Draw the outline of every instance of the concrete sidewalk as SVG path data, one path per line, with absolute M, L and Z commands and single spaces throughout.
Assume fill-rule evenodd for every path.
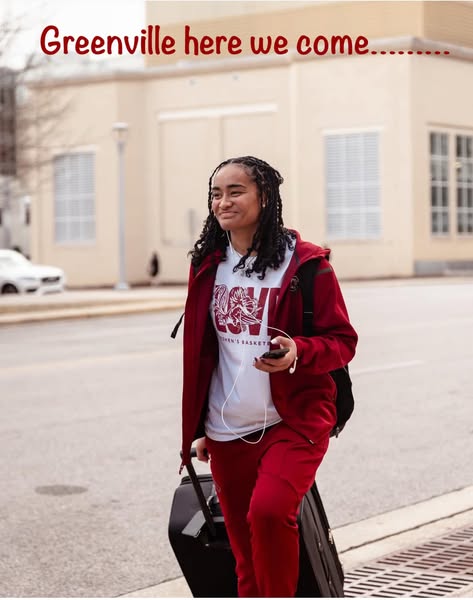
M 364 576 L 364 571 L 374 571 L 372 564 L 383 557 L 401 552 L 403 557 L 411 555 L 419 555 L 419 546 L 441 546 L 441 538 L 455 531 L 467 529 L 472 531 L 469 548 L 458 560 L 471 565 L 473 560 L 473 485 L 414 505 L 405 507 L 335 529 L 333 534 L 346 576 L 345 592 L 347 596 L 355 597 L 379 595 L 375 593 L 360 594 L 356 579 Z M 184 578 L 180 577 L 163 583 L 123 595 L 123 597 L 192 597 Z M 461 579 L 462 583 L 452 587 L 451 593 L 433 594 L 431 596 L 469 597 L 473 596 L 473 570 L 469 570 L 466 575 L 455 575 L 452 571 L 451 558 L 445 559 L 451 563 L 442 569 L 441 565 L 439 579 L 444 587 L 448 588 L 448 581 Z M 419 571 L 418 578 L 427 577 L 431 586 L 432 577 L 435 578 L 435 568 Z M 393 593 L 389 595 L 384 591 L 383 597 L 396 597 L 407 594 Z M 402 565 L 390 568 L 394 572 L 400 573 L 400 569 L 407 567 Z M 468 548 L 468 540 L 458 545 Z M 389 567 L 385 578 L 389 580 Z M 418 596 L 414 589 L 412 596 Z M 436 553 L 440 555 L 441 549 Z
M 163 310 L 177 310 L 183 308 L 187 293 L 187 285 L 161 285 L 132 288 L 128 290 L 101 289 L 68 290 L 63 293 L 43 295 L 0 295 L 0 326 L 48 320 L 73 319 L 115 315 L 152 312 Z M 415 286 L 432 285 L 473 284 L 473 276 L 451 276 L 447 277 L 404 278 L 394 279 L 351 281 L 341 281 L 344 289 L 356 287 L 396 287 L 404 285 Z
M 47 320 L 72 319 L 136 313 L 154 312 L 162 310 L 183 309 L 187 293 L 187 286 L 160 286 L 158 287 L 144 287 L 118 291 L 113 289 L 69 290 L 59 294 L 37 295 L 8 295 L 0 296 L 0 325 L 8 325 Z

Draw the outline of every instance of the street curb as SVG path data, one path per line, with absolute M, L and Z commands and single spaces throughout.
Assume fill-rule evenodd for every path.
M 458 490 L 385 513 L 335 529 L 337 547 L 340 552 L 346 552 L 374 542 L 425 526 L 473 509 L 473 485 Z
M 174 310 L 183 309 L 186 300 L 171 300 L 136 302 L 123 302 L 123 304 L 114 304 L 94 305 L 78 308 L 79 307 L 55 309 L 36 311 L 25 311 L 24 313 L 4 314 L 0 316 L 0 326 L 5 325 L 12 325 L 42 321 L 63 320 L 100 317 L 109 316 L 157 312 L 168 310 Z
M 473 522 L 473 486 L 458 490 L 366 519 L 334 529 L 333 534 L 338 551 L 346 572 L 354 568 L 392 552 L 397 551 L 443 534 L 458 527 L 464 526 Z M 192 596 L 184 578 L 180 577 L 119 596 L 140 598 L 149 597 L 162 598 L 160 597 L 187 598 Z M 463 591 L 460 597 L 468 597 L 473 588 Z

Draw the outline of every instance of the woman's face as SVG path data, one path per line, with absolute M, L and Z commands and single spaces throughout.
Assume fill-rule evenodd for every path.
M 212 209 L 222 229 L 226 231 L 245 234 L 250 241 L 256 231 L 261 210 L 260 201 L 257 185 L 247 173 L 244 167 L 238 164 L 228 164 L 220 169 L 213 178 L 211 191 L 212 195 Z

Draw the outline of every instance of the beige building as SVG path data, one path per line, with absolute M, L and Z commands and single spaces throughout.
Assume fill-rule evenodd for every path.
M 298 229 L 306 239 L 332 247 L 334 267 L 341 278 L 373 278 L 447 272 L 473 268 L 473 2 L 147 2 L 147 21 L 177 42 L 174 55 L 147 56 L 145 69 L 76 76 L 47 83 L 36 94 L 54 93 L 69 105 L 55 134 L 42 149 L 51 159 L 31 181 L 33 259 L 65 268 L 70 286 L 112 286 L 119 278 L 118 226 L 118 158 L 111 124 L 125 121 L 129 127 L 125 150 L 126 246 L 126 275 L 130 284 L 147 281 L 146 267 L 153 251 L 159 253 L 162 282 L 184 282 L 188 271 L 188 253 L 206 216 L 208 175 L 226 157 L 247 154 L 259 156 L 276 166 L 286 178 L 282 190 L 286 225 Z M 300 35 L 327 37 L 341 34 L 369 40 L 368 53 L 302 54 L 293 49 Z M 196 38 L 237 35 L 242 42 L 240 55 L 189 56 L 183 52 L 185 24 Z M 288 42 L 288 53 L 255 55 L 247 42 L 251 36 L 284 36 Z

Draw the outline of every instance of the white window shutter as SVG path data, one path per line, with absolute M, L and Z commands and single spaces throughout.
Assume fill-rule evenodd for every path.
M 93 153 L 81 153 L 77 152 L 58 156 L 54 160 L 55 224 L 55 240 L 59 243 L 95 241 L 95 158 Z
M 327 233 L 328 239 L 367 239 L 378 238 L 381 234 L 379 163 L 379 134 L 375 132 L 361 132 L 349 134 L 330 134 L 325 137 Z

